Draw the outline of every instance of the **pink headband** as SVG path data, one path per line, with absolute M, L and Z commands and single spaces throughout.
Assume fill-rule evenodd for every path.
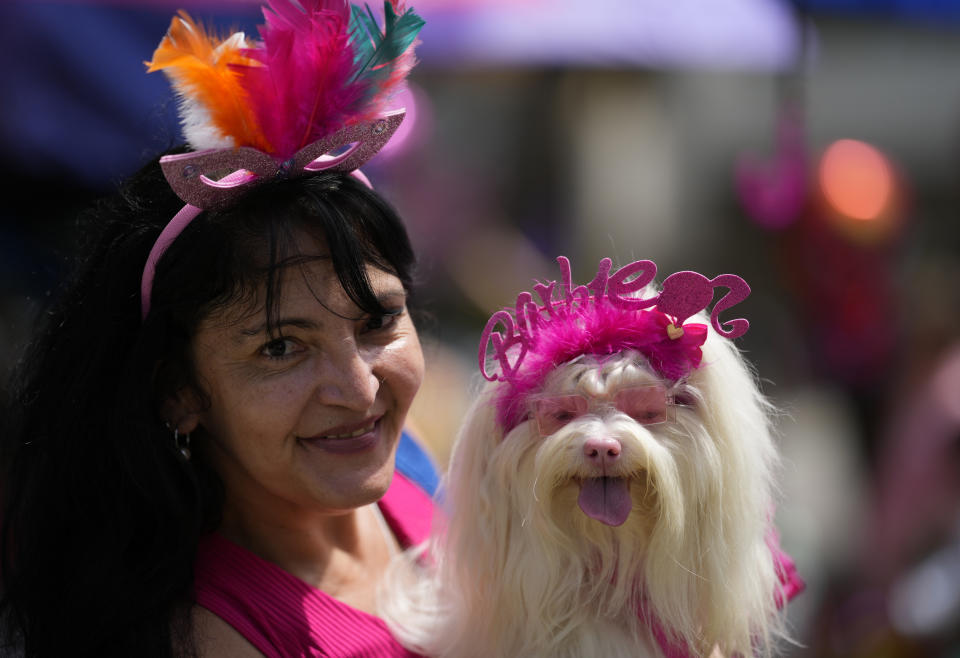
M 746 319 L 738 318 L 721 325 L 719 313 L 734 306 L 749 295 L 751 289 L 740 276 L 725 274 L 709 279 L 695 272 L 683 271 L 668 276 L 659 295 L 643 299 L 632 296 L 645 288 L 656 277 L 656 265 L 650 260 L 634 261 L 611 274 L 612 261 L 608 258 L 601 259 L 596 277 L 584 286 L 572 286 L 569 260 L 562 255 L 557 258 L 563 278 L 558 289 L 556 280 L 533 286 L 542 303 L 537 304 L 530 292 L 520 292 L 513 310 L 496 311 L 488 321 L 481 337 L 479 360 L 481 373 L 488 381 L 501 381 L 506 383 L 497 399 L 497 420 L 507 433 L 523 420 L 525 399 L 541 387 L 547 375 L 560 365 L 584 354 L 605 356 L 629 349 L 639 351 L 657 372 L 668 379 L 678 380 L 700 365 L 707 327 L 701 324 L 684 324 L 685 320 L 709 306 L 718 286 L 729 290 L 714 306 L 710 318 L 711 324 L 720 335 L 732 339 L 743 335 L 750 326 Z M 488 352 L 497 371 L 488 370 Z

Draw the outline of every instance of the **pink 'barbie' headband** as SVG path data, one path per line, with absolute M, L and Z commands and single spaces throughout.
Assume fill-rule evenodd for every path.
M 665 278 L 660 294 L 641 299 L 635 296 L 654 280 L 658 268 L 652 261 L 642 260 L 631 263 L 611 273 L 612 261 L 608 258 L 601 259 L 597 274 L 590 283 L 576 287 L 572 285 L 569 259 L 560 255 L 561 282 L 539 283 L 533 287 L 540 299 L 538 304 L 530 292 L 520 292 L 513 309 L 496 311 L 489 319 L 482 334 L 478 357 L 481 373 L 488 381 L 501 381 L 506 383 L 497 399 L 497 420 L 507 433 L 522 421 L 527 397 L 541 387 L 548 374 L 560 365 L 584 354 L 606 356 L 628 349 L 639 351 L 660 375 L 673 381 L 681 378 L 700 365 L 707 329 L 704 324 L 684 324 L 687 319 L 708 307 L 714 298 L 716 288 L 727 288 L 728 292 L 715 304 L 710 315 L 710 323 L 721 336 L 732 339 L 743 335 L 749 327 L 747 319 L 739 318 L 720 323 L 719 314 L 744 300 L 751 289 L 740 276 L 723 274 L 711 279 L 692 271 L 677 272 Z

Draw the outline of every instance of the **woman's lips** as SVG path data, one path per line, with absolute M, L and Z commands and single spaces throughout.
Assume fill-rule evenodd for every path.
M 361 424 L 349 426 L 340 426 L 327 431 L 323 434 L 312 437 L 298 439 L 302 443 L 309 444 L 327 452 L 338 454 L 347 454 L 366 451 L 374 447 L 379 441 L 381 416 L 367 421 Z

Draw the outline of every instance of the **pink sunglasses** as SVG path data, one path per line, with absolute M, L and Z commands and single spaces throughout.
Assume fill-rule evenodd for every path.
M 530 399 L 530 411 L 536 422 L 540 436 L 545 437 L 550 436 L 567 424 L 587 414 L 592 407 L 594 411 L 612 407 L 644 425 L 654 425 L 674 420 L 674 398 L 661 383 L 620 389 L 613 395 L 612 400 L 601 401 L 578 394 L 554 396 L 538 396 Z

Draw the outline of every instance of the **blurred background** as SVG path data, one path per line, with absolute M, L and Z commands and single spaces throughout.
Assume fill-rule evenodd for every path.
M 412 4 L 426 20 L 402 133 L 365 170 L 405 217 L 421 259 L 420 322 L 430 367 L 413 419 L 442 466 L 460 416 L 477 384 L 476 347 L 487 317 L 537 280 L 558 278 L 555 256 L 570 256 L 576 282 L 590 281 L 604 255 L 622 264 L 644 257 L 657 262 L 661 278 L 678 269 L 741 274 L 754 290 L 737 311 L 751 320 L 750 332 L 739 341 L 782 414 L 779 425 L 786 464 L 778 521 L 784 547 L 794 556 L 809 589 L 789 607 L 797 656 L 960 657 L 960 0 L 421 0 Z M 55 294 L 76 243 L 76 213 L 149 159 L 182 140 L 165 77 L 143 70 L 178 7 L 207 23 L 254 34 L 262 18 L 250 0 L 76 0 L 56 2 L 6 0 L 0 34 L 0 163 L 4 202 L 0 211 L 0 365 L 7 373 L 49 296 Z

